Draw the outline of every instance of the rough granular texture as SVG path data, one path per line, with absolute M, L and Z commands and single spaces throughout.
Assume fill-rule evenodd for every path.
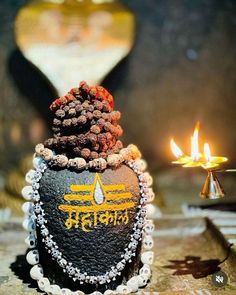
M 105 158 L 110 154 L 117 153 L 123 147 L 122 143 L 118 138 L 122 135 L 123 131 L 118 122 L 121 116 L 120 112 L 113 110 L 113 98 L 106 89 L 100 86 L 94 87 L 89 87 L 85 82 L 81 82 L 79 88 L 74 88 L 64 96 L 56 99 L 51 105 L 50 108 L 54 113 L 54 117 L 52 129 L 54 134 L 52 138 L 47 139 L 44 144 L 47 147 L 53 150 L 58 154 L 64 154 L 69 157 L 82 157 L 87 160 L 98 158 Z

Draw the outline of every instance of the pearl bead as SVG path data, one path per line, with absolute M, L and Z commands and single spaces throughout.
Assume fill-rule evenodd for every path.
M 62 288 L 64 289 L 61 289 L 60 295 L 73 295 L 73 293 L 70 289 L 66 288 Z
M 155 195 L 152 189 L 150 188 L 148 189 L 147 198 L 147 202 L 152 202 L 154 200 L 155 196 Z
M 146 234 L 151 234 L 154 230 L 155 227 L 153 221 L 151 220 L 146 220 L 146 222 L 144 226 L 144 230 Z
M 45 161 L 41 158 L 42 157 L 37 156 L 35 158 L 34 156 L 32 163 L 33 163 L 33 167 L 37 169 L 40 165 L 41 164 Z
M 31 250 L 33 251 L 29 251 L 26 256 L 26 259 L 29 264 L 34 265 L 38 263 L 39 261 L 39 254 L 37 250 Z
M 26 182 L 30 184 L 34 183 L 33 182 L 33 181 L 35 174 L 35 170 L 31 169 L 26 173 L 25 178 Z
M 144 237 L 143 242 L 144 249 L 145 249 L 149 250 L 153 248 L 154 243 L 152 237 L 149 235 L 148 235 Z
M 25 242 L 28 246 L 30 249 L 35 248 L 37 243 L 37 240 L 35 236 L 33 236 L 35 235 L 31 233 L 25 240 Z
M 145 160 L 141 159 L 137 160 L 134 162 L 134 167 L 139 170 L 141 171 L 145 171 L 146 167 L 147 169 L 147 164 Z
M 24 229 L 27 231 L 34 231 L 36 229 L 36 225 L 34 220 L 30 217 L 27 217 L 23 222 L 22 224 Z
M 139 271 L 140 276 L 141 275 L 146 275 L 144 276 L 150 277 L 151 275 L 151 270 L 149 265 L 148 264 L 144 264 L 140 270 Z
M 117 293 L 124 294 L 128 294 L 132 292 L 130 288 L 127 286 L 123 285 L 119 285 L 116 289 Z
M 23 188 L 21 192 L 23 197 L 27 200 L 31 200 L 33 195 L 33 190 L 31 186 L 27 186 L 23 187 Z
M 147 213 L 147 218 L 154 218 L 152 217 L 156 216 L 157 212 L 159 215 L 158 211 L 160 211 L 156 209 L 158 208 L 152 204 L 148 204 L 146 205 Z
M 38 282 L 38 286 L 40 290 L 44 291 L 46 287 L 48 287 L 50 284 L 49 280 L 48 279 L 48 278 L 43 277 L 39 279 Z
M 146 275 L 142 274 L 143 275 L 139 275 L 137 276 L 138 280 L 138 283 L 139 287 L 143 287 L 146 286 L 149 279 L 150 278 Z
M 153 183 L 153 179 L 151 175 L 147 172 L 145 172 L 143 173 L 144 181 L 148 184 L 146 185 L 151 186 Z
M 59 286 L 57 285 L 50 285 L 45 288 L 45 292 L 49 295 L 61 295 L 61 290 Z
M 153 263 L 154 256 L 154 252 L 152 251 L 148 251 L 143 253 L 142 252 L 141 259 L 142 263 L 145 264 L 149 264 L 149 265 Z
M 72 292 L 72 295 L 84 295 L 86 294 L 82 291 L 79 290 Z
M 90 293 L 90 295 L 102 295 L 104 294 L 98 291 L 94 291 L 93 293 Z
M 35 280 L 38 280 L 43 277 L 43 270 L 41 266 L 42 265 L 36 264 L 38 265 L 35 265 L 31 268 L 30 273 L 31 278 Z
M 23 203 L 22 207 L 22 211 L 26 214 L 30 215 L 32 214 L 34 209 L 33 207 L 33 203 L 29 202 L 24 202 L 26 203 Z
M 133 276 L 135 277 L 130 278 L 127 283 L 127 286 L 132 290 L 130 291 L 134 292 L 138 291 L 139 283 L 138 285 L 138 280 L 137 276 Z
M 117 292 L 113 290 L 106 290 L 104 293 L 104 295 L 110 295 L 117 294 Z

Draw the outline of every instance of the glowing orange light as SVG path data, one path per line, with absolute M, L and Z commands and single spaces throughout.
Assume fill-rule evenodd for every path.
M 175 139 L 171 139 L 170 144 L 172 153 L 174 154 L 177 159 L 183 156 L 183 152 L 182 151 L 177 145 L 174 140 Z

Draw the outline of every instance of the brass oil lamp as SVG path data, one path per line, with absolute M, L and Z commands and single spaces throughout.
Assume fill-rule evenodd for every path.
M 225 195 L 224 191 L 216 175 L 216 172 L 230 172 L 232 170 L 219 170 L 220 165 L 228 160 L 226 157 L 218 156 L 212 156 L 208 142 L 204 144 L 203 153 L 199 152 L 199 143 L 198 139 L 199 135 L 199 121 L 196 125 L 193 135 L 191 138 L 191 156 L 185 155 L 172 138 L 170 142 L 171 149 L 176 158 L 177 159 L 171 163 L 182 165 L 182 167 L 192 168 L 197 167 L 201 167 L 207 171 L 207 176 L 204 184 L 202 189 L 200 193 L 200 197 L 206 199 L 216 199 L 224 197 Z

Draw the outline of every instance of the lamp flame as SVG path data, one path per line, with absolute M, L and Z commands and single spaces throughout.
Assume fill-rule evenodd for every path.
M 211 153 L 210 148 L 208 143 L 204 143 L 204 153 L 199 152 L 199 144 L 198 140 L 199 134 L 199 123 L 198 121 L 195 127 L 194 132 L 191 138 L 191 155 L 189 156 L 183 153 L 182 151 L 177 145 L 174 140 L 175 139 L 171 139 L 170 143 L 171 149 L 177 160 L 171 162 L 175 164 L 180 164 L 184 167 L 201 167 L 207 170 L 212 170 L 217 167 L 222 163 L 226 162 L 227 158 L 226 157 L 216 156 L 212 156 Z
M 210 162 L 211 160 L 211 155 L 210 148 L 208 143 L 205 143 L 204 146 L 204 156 L 207 162 Z
M 199 122 L 197 122 L 194 132 L 191 138 L 191 155 L 187 155 L 183 153 L 181 149 L 177 145 L 172 138 L 170 142 L 171 149 L 177 160 L 171 162 L 173 163 L 182 165 L 182 167 L 201 167 L 209 172 L 203 188 L 200 194 L 202 198 L 214 199 L 223 197 L 224 193 L 222 188 L 215 174 L 216 168 L 220 166 L 220 165 L 228 160 L 226 157 L 218 156 L 212 156 L 211 153 L 209 144 L 205 142 L 203 149 L 203 153 L 199 152 L 199 143 L 198 139 L 199 135 Z
M 177 159 L 183 156 L 184 155 L 182 151 L 175 142 L 174 139 L 171 139 L 171 140 L 170 144 L 172 153 L 174 154 Z
M 193 161 L 198 161 L 200 156 L 199 151 L 198 134 L 199 136 L 199 122 L 197 122 L 193 135 L 191 138 L 191 157 Z

